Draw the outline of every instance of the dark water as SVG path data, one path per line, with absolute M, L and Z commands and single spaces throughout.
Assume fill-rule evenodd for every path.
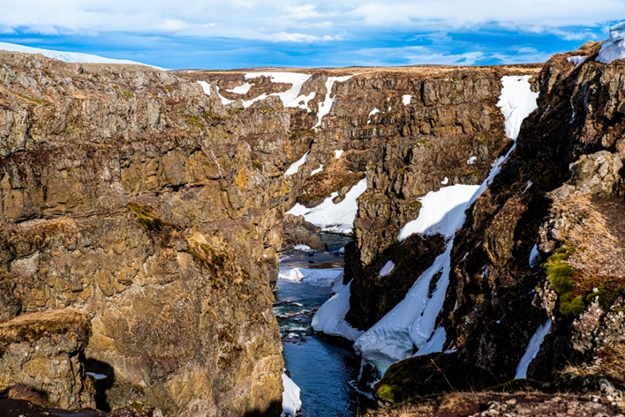
M 310 325 L 314 309 L 320 306 L 330 297 L 333 281 L 332 277 L 338 273 L 336 267 L 342 267 L 342 258 L 324 253 L 309 257 L 295 253 L 289 258 L 282 260 L 281 267 L 314 268 L 319 265 L 325 268 L 333 267 L 334 271 L 325 269 L 330 277 L 321 280 L 318 276 L 313 280 L 305 279 L 301 282 L 295 282 L 282 279 L 278 280 L 277 299 L 284 300 L 273 307 L 279 321 L 284 343 L 284 355 L 287 369 L 291 374 L 291 379 L 301 388 L 302 414 L 307 417 L 344 416 L 356 416 L 371 400 L 359 393 L 356 384 L 360 362 L 347 343 L 313 334 Z M 331 250 L 336 250 L 346 244 L 345 238 L 341 236 L 342 240 L 336 239 L 332 242 Z

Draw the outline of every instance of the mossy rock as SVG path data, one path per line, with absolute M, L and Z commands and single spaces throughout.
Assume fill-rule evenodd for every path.
M 158 216 L 148 207 L 139 203 L 135 202 L 128 202 L 128 206 L 130 210 L 134 212 L 137 217 L 138 222 L 143 226 L 146 231 L 159 231 L 167 226 L 177 229 L 181 227 L 175 223 L 169 222 L 164 220 Z

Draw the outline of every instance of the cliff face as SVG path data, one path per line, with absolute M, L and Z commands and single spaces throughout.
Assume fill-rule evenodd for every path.
M 565 385 L 581 375 L 608 375 L 615 383 L 622 383 L 618 361 L 623 349 L 623 291 L 625 280 L 623 258 L 623 165 L 625 146 L 622 137 L 625 122 L 622 104 L 623 64 L 620 60 L 607 65 L 594 62 L 600 45 L 591 43 L 575 53 L 554 56 L 543 68 L 536 82 L 540 90 L 539 107 L 524 122 L 514 151 L 491 186 L 467 212 L 466 222 L 455 238 L 449 286 L 444 307 L 437 320 L 448 332 L 443 350 L 450 349 L 450 353 L 411 358 L 392 366 L 378 386 L 390 399 L 455 389 L 477 389 L 502 383 L 519 377 L 519 365 L 530 342 L 542 330 L 546 333 L 536 357 L 528 365 L 526 377 L 550 382 L 563 373 L 558 380 Z M 577 66 L 567 57 L 588 56 L 584 63 Z
M 86 370 L 105 374 L 106 391 L 99 396 L 100 406 L 113 408 L 137 398 L 159 407 L 168 415 L 240 415 L 252 410 L 262 411 L 280 403 L 283 362 L 277 324 L 272 313 L 269 277 L 276 274 L 284 196 L 283 176 L 290 119 L 279 104 L 267 99 L 264 109 L 250 109 L 244 114 L 227 111 L 219 101 L 206 95 L 199 86 L 168 73 L 139 67 L 65 64 L 40 57 L 2 52 L 0 78 L 0 320 L 31 312 L 71 307 L 89 315 L 92 334 L 84 350 L 87 360 Z

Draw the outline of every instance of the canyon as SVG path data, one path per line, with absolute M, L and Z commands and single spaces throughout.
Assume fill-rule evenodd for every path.
M 225 71 L 166 71 L 135 65 L 65 63 L 37 55 L 0 51 L 0 389 L 6 398 L 33 398 L 18 391 L 37 390 L 44 406 L 75 410 L 96 408 L 104 412 L 176 416 L 280 415 L 282 408 L 284 358 L 278 323 L 272 310 L 281 251 L 299 245 L 324 251 L 318 232 L 351 234 L 353 241 L 345 246 L 345 268 L 332 298 L 319 309 L 311 325 L 320 332 L 349 340 L 362 359 L 360 379 L 382 406 L 450 392 L 487 390 L 506 384 L 548 393 L 585 391 L 602 395 L 609 410 L 621 409 L 625 318 L 623 310 L 625 227 L 623 185 L 625 152 L 622 61 L 596 62 L 602 44 L 590 42 L 575 52 L 556 55 L 542 66 L 362 68 Z

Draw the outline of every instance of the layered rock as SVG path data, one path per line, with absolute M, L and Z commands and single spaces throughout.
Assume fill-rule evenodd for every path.
M 452 257 L 452 272 L 445 304 L 438 321 L 448 331 L 443 350 L 453 348 L 447 353 L 409 359 L 390 368 L 378 387 L 387 393 L 394 392 L 400 397 L 465 388 L 478 389 L 515 379 L 523 355 L 537 329 L 549 320 L 554 323 L 526 371 L 529 378 L 551 381 L 563 370 L 574 380 L 580 374 L 608 374 L 601 363 L 616 364 L 623 341 L 622 291 L 625 278 L 623 267 L 623 152 L 622 133 L 625 126 L 621 103 L 623 64 L 619 61 L 606 65 L 594 62 L 599 44 L 588 44 L 575 53 L 556 55 L 545 65 L 538 79 L 540 89 L 539 106 L 524 123 L 517 141 L 517 147 L 491 186 L 467 212 L 467 220 L 456 236 Z M 580 365 L 585 370 L 565 369 L 568 364 Z M 582 65 L 570 56 L 586 56 Z
M 269 283 L 276 275 L 284 197 L 284 178 L 289 117 L 275 100 L 266 100 L 263 108 L 239 112 L 226 110 L 217 98 L 206 95 L 200 86 L 169 73 L 139 67 L 66 64 L 34 56 L 3 52 L 0 70 L 0 288 L 0 319 L 6 320 L 35 311 L 72 307 L 88 315 L 93 333 L 84 351 L 89 363 L 100 364 L 111 384 L 103 395 L 104 407 L 115 408 L 137 398 L 162 409 L 166 415 L 237 415 L 279 407 L 283 362 L 277 322 L 271 311 L 272 294 Z M 57 387 L 47 394 L 54 397 L 61 389 Z

